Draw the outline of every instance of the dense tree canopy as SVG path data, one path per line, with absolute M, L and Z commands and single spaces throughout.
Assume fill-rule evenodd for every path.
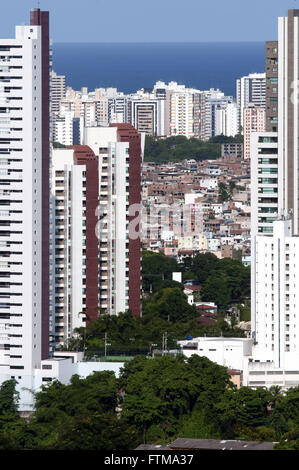
M 243 143 L 244 139 L 244 136 L 241 134 L 239 134 L 234 137 L 226 136 L 222 134 L 210 138 L 209 141 L 211 143 Z
M 143 262 L 143 286 L 147 296 L 143 298 L 142 313 L 142 318 L 134 317 L 128 311 L 115 316 L 111 316 L 100 313 L 98 320 L 91 323 L 85 328 L 80 328 L 76 330 L 74 337 L 69 340 L 69 349 L 82 350 L 87 348 L 87 356 L 104 354 L 105 334 L 107 334 L 109 346 L 106 351 L 120 354 L 138 352 L 144 354 L 151 351 L 151 345 L 156 344 L 160 349 L 163 333 L 168 332 L 168 348 L 178 347 L 176 341 L 185 339 L 187 335 L 195 336 L 245 336 L 242 331 L 228 326 L 224 320 L 222 310 L 226 308 L 232 301 L 241 302 L 249 296 L 250 284 L 250 268 L 244 267 L 240 261 L 231 259 L 219 259 L 211 253 L 199 254 L 193 258 L 187 256 L 182 264 L 178 264 L 174 259 L 159 253 L 144 251 Z M 220 309 L 218 321 L 214 326 L 205 327 L 198 323 L 199 311 L 188 303 L 187 298 L 183 291 L 183 284 L 171 280 L 173 271 L 180 271 L 201 283 L 200 300 L 215 302 Z
M 142 257 L 142 265 L 143 287 L 144 291 L 147 292 L 151 291 L 154 292 L 161 288 L 165 287 L 176 286 L 180 286 L 180 284 L 172 280 L 172 273 L 181 271 L 181 267 L 174 258 L 168 257 L 161 253 L 156 253 L 148 250 L 144 250 Z
M 185 159 L 194 159 L 198 160 L 213 159 L 220 157 L 221 147 L 219 143 L 213 143 L 203 142 L 195 138 L 188 139 L 183 136 L 169 137 L 169 138 L 157 140 L 153 137 L 147 135 L 145 143 L 145 161 L 160 163 L 175 162 L 181 161 Z
M 210 253 L 200 253 L 192 259 L 191 266 L 189 267 L 190 271 L 194 272 L 198 281 L 202 284 L 208 277 L 212 272 L 216 270 L 219 264 L 219 259 L 214 254 Z
M 41 391 L 36 394 L 36 410 L 29 423 L 20 417 L 18 413 L 13 412 L 16 402 L 14 402 L 16 381 L 10 381 L 2 385 L 0 389 L 0 403 L 1 401 L 1 392 L 5 392 L 6 398 L 11 398 L 5 402 L 13 401 L 13 408 L 10 407 L 10 419 L 5 422 L 1 421 L 0 430 L 0 449 L 61 450 L 122 450 L 135 447 L 139 440 L 136 430 L 124 423 L 121 417 L 117 416 L 117 383 L 113 372 L 103 371 L 105 372 L 96 372 L 84 379 L 73 376 L 69 385 L 64 385 L 57 380 L 43 387 Z
M 193 258 L 191 258 L 187 268 L 191 279 L 194 278 L 202 285 L 201 296 L 202 300 L 215 302 L 219 308 L 223 308 L 227 306 L 232 302 L 242 303 L 250 297 L 250 267 L 244 266 L 240 260 L 229 258 L 218 259 L 213 253 L 200 253 Z M 183 271 L 186 268 L 182 267 Z
M 99 319 L 91 323 L 85 328 L 79 328 L 69 342 L 69 349 L 82 351 L 85 346 L 85 353 L 87 357 L 98 356 L 103 356 L 105 351 L 105 332 L 109 345 L 107 349 L 107 355 L 124 355 L 141 354 L 145 355 L 151 353 L 153 344 L 161 350 L 163 334 L 167 332 L 167 346 L 171 349 L 177 349 L 177 340 L 182 340 L 190 335 L 194 337 L 203 336 L 244 336 L 243 331 L 237 328 L 232 328 L 220 317 L 214 326 L 203 326 L 198 321 L 199 314 L 187 303 L 180 289 L 180 301 L 183 306 L 182 310 L 171 309 L 171 303 L 167 304 L 166 299 L 172 297 L 172 292 L 166 295 L 163 291 L 157 294 L 162 295 L 161 300 L 156 302 L 151 299 L 144 299 L 143 317 L 135 317 L 129 312 L 121 313 L 117 316 L 101 315 Z
M 199 253 L 194 258 L 190 257 L 186 257 L 183 263 L 179 264 L 176 260 L 165 255 L 144 250 L 143 255 L 143 287 L 145 292 L 156 292 L 164 287 L 179 287 L 184 288 L 181 284 L 171 281 L 172 272 L 181 271 L 183 275 L 183 279 L 191 279 L 196 280 L 202 285 L 202 300 L 209 301 L 213 301 L 221 308 L 226 307 L 232 302 L 242 303 L 250 297 L 250 267 L 243 265 L 241 261 L 237 259 L 227 258 L 220 259 L 211 253 Z
M 172 288 L 161 289 L 148 299 L 145 299 L 143 305 L 143 311 L 144 315 L 153 314 L 160 318 L 173 321 L 171 322 L 182 321 L 187 321 L 199 315 L 195 306 L 189 305 L 187 297 L 180 288 L 176 287 Z
M 224 273 L 220 273 L 216 272 L 208 277 L 204 283 L 202 287 L 201 293 L 201 297 L 203 301 L 215 302 L 218 307 L 222 309 L 226 307 L 230 303 L 231 299 L 231 293 L 228 284 L 229 280 L 227 275 Z
M 187 359 L 183 356 L 166 355 L 155 359 L 139 355 L 125 364 L 117 381 L 113 372 L 96 372 L 84 379 L 74 375 L 68 386 L 55 381 L 44 386 L 36 395 L 36 409 L 30 422 L 23 420 L 16 411 L 18 404 L 18 395 L 15 391 L 16 381 L 11 379 L 0 386 L 0 450 L 36 450 L 124 450 L 133 449 L 143 441 L 151 443 L 163 443 L 179 437 L 191 438 L 240 439 L 279 442 L 275 447 L 284 450 L 299 450 L 299 423 L 298 412 L 299 386 L 283 392 L 278 387 L 251 389 L 247 387 L 236 388 L 230 381 L 227 369 L 205 358 L 194 355 Z
M 125 366 L 120 382 L 126 393 L 123 404 L 123 419 L 130 424 L 135 425 L 143 434 L 145 441 L 147 432 L 151 432 L 150 428 L 159 425 L 166 438 L 174 436 L 180 426 L 181 418 L 186 415 L 190 415 L 196 407 L 207 409 L 212 403 L 220 399 L 226 388 L 230 386 L 229 376 L 225 368 L 217 365 L 205 358 L 194 356 L 187 360 L 180 356 L 174 357 L 166 356 L 154 359 L 136 358 Z
M 231 198 L 231 194 L 227 185 L 221 182 L 218 185 L 218 194 L 219 194 L 218 198 L 219 202 L 223 202 L 227 201 Z
M 187 138 L 184 136 L 175 136 L 164 139 L 157 139 L 151 136 L 146 136 L 145 145 L 145 161 L 158 163 L 177 162 L 187 159 L 203 160 L 210 159 L 215 159 L 221 157 L 221 143 L 234 142 L 243 142 L 243 136 L 237 136 L 234 138 L 221 135 L 211 138 L 207 143 L 196 138 Z
M 117 383 L 113 372 L 103 371 L 105 372 L 95 372 L 84 380 L 75 374 L 72 378 L 70 385 L 64 385 L 56 381 L 45 387 L 36 395 L 36 411 L 33 419 L 30 423 L 30 429 L 36 436 L 36 447 L 47 449 L 85 450 L 90 449 L 96 450 L 107 449 L 112 450 L 119 446 L 120 450 L 127 447 L 131 442 L 131 437 L 136 435 L 133 429 L 133 435 L 128 427 L 119 437 L 119 430 L 123 425 L 116 416 L 117 398 Z M 40 436 L 44 437 L 40 442 Z

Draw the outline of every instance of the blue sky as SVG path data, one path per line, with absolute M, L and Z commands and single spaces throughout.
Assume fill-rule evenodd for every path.
M 40 8 L 51 12 L 51 36 L 54 42 L 150 42 L 154 41 L 173 42 L 248 41 L 263 41 L 277 38 L 277 17 L 286 15 L 288 9 L 299 8 L 299 0 L 119 0 L 40 0 Z M 0 37 L 12 37 L 14 33 L 14 25 L 28 23 L 29 12 L 31 8 L 37 7 L 39 1 L 25 0 L 10 0 L 6 2 L 2 0 L 0 20 Z

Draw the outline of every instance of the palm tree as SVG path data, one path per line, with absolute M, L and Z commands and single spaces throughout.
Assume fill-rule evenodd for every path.
M 270 404 L 271 402 L 271 408 L 273 409 L 279 404 L 283 397 L 282 387 L 281 389 L 281 387 L 277 385 L 274 385 L 269 388 L 269 392 L 271 393 L 272 398 Z

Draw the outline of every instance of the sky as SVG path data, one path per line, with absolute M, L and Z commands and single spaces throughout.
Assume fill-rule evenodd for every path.
M 0 37 L 5 38 L 14 37 L 14 25 L 19 24 L 28 24 L 30 9 L 38 7 L 39 3 L 41 10 L 50 10 L 51 37 L 54 42 L 217 42 L 264 41 L 277 39 L 277 16 L 287 16 L 287 10 L 299 8 L 299 0 L 116 0 L 39 0 L 12 0 L 6 1 L 2 0 L 0 19 Z

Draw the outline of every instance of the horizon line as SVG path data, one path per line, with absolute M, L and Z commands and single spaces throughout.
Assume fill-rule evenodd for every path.
M 80 41 L 56 41 L 52 40 L 52 44 L 238 44 L 242 43 L 259 44 L 267 42 L 265 41 L 208 41 Z

